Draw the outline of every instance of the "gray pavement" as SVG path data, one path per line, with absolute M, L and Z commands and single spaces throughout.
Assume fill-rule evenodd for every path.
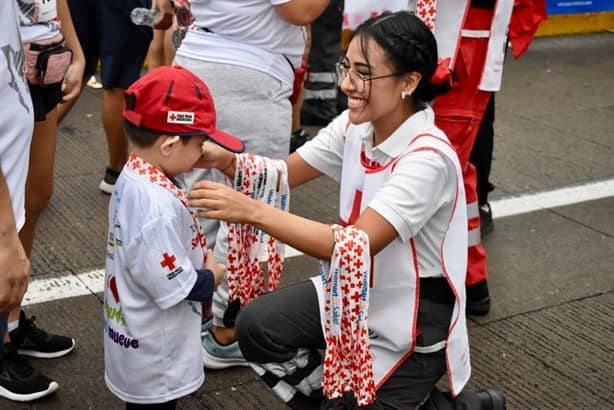
M 471 386 L 496 386 L 506 391 L 509 409 L 613 409 L 614 401 L 614 197 L 496 219 L 495 232 L 484 240 L 489 257 L 492 312 L 486 317 L 470 320 L 473 373 Z M 503 89 L 497 96 L 495 155 L 492 180 L 498 188 L 490 197 L 494 200 L 614 178 L 614 33 L 537 39 L 523 59 L 506 61 Z M 32 262 L 34 279 L 71 276 L 103 267 L 108 197 L 96 189 L 106 162 L 106 145 L 100 119 L 100 91 L 88 88 L 61 128 L 57 153 L 55 194 L 39 225 Z M 63 359 L 33 361 L 35 366 L 60 383 L 60 390 L 53 396 L 31 404 L 18 404 L 0 400 L 1 409 L 119 409 L 123 405 L 107 391 L 103 379 L 101 294 L 93 294 L 26 306 L 27 313 L 37 315 L 37 323 L 46 329 L 73 336 L 78 342 L 75 352 Z M 180 409 L 275 409 L 284 407 L 249 368 L 207 372 L 206 383 L 197 393 L 179 402 Z M 322 179 L 293 191 L 292 211 L 329 223 L 336 220 L 336 205 L 327 200 L 336 197 L 337 188 L 331 180 Z M 315 274 L 315 259 L 302 256 L 288 260 L 284 283 L 293 283 Z

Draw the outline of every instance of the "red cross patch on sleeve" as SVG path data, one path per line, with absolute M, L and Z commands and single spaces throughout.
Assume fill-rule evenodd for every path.
M 160 264 L 161 267 L 165 267 L 172 271 L 175 269 L 175 265 L 176 257 L 175 255 L 169 255 L 166 251 L 163 255 L 163 258 Z

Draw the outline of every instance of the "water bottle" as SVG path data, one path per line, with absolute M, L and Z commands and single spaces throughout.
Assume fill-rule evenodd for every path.
M 176 21 L 179 26 L 184 27 L 188 27 L 194 22 L 194 18 L 192 14 L 189 0 L 175 0 L 171 2 L 172 6 L 175 12 Z
M 130 17 L 133 24 L 138 25 L 153 27 L 155 22 L 157 18 L 160 13 L 159 9 L 138 8 L 134 8 L 131 12 Z
M 179 27 L 172 32 L 172 43 L 174 50 L 176 50 L 180 47 L 181 43 L 184 38 L 186 34 L 186 30 Z

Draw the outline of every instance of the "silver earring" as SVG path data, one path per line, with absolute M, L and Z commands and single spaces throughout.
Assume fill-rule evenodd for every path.
M 401 93 L 401 99 L 403 99 L 403 100 L 407 97 L 411 95 L 411 92 L 403 91 Z

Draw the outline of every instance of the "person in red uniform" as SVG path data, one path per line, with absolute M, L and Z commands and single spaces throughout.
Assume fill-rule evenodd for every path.
M 508 28 L 514 54 L 517 58 L 527 49 L 538 25 L 545 17 L 545 6 L 543 0 L 502 1 L 488 0 L 471 0 L 466 2 L 464 13 L 455 5 L 444 2 L 417 0 L 416 5 L 416 14 L 430 24 L 439 44 L 441 58 L 449 57 L 454 75 L 454 82 L 450 92 L 435 99 L 433 106 L 436 115 L 435 124 L 444 131 L 456 149 L 461 163 L 466 194 L 469 231 L 467 277 L 467 314 L 486 315 L 490 310 L 490 298 L 487 281 L 487 254 L 481 242 L 480 217 L 476 187 L 476 170 L 469 160 L 475 140 L 487 107 L 493 95 L 500 87 Z M 457 30 L 442 25 L 456 18 L 462 18 Z

